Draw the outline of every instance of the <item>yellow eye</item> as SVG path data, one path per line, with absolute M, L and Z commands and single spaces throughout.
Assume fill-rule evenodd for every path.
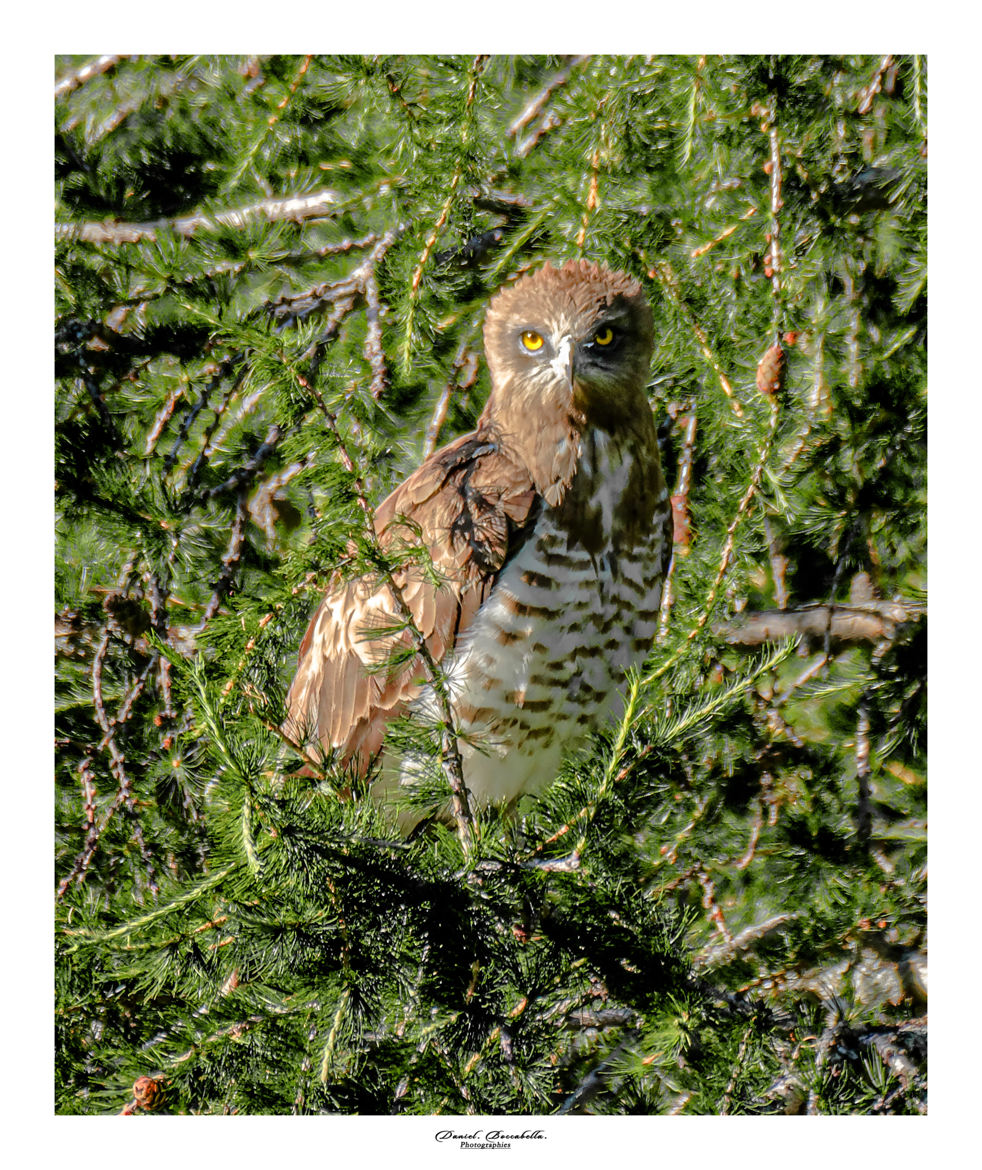
M 541 335 L 533 331 L 526 331 L 521 334 L 520 340 L 523 346 L 527 351 L 534 352 L 542 348 L 544 341 Z
M 594 343 L 602 347 L 609 346 L 612 342 L 614 338 L 614 334 L 611 328 L 607 327 L 595 335 L 594 339 Z

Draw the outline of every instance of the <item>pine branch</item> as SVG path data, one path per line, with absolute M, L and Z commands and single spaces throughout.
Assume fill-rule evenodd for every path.
M 426 237 L 422 250 L 410 280 L 408 304 L 406 314 L 401 362 L 403 372 L 408 372 L 411 365 L 411 351 L 414 339 L 415 321 L 423 276 L 433 249 L 446 225 L 457 197 L 457 190 L 465 174 L 466 154 L 471 142 L 472 129 L 471 125 L 478 81 L 488 60 L 487 55 L 476 55 L 470 67 L 464 114 L 460 123 L 462 149 L 450 178 L 447 195 L 436 221 Z
M 724 371 L 718 358 L 712 349 L 706 332 L 682 297 L 678 276 L 666 261 L 650 263 L 642 250 L 640 255 L 648 267 L 648 274 L 651 279 L 657 279 L 662 287 L 699 344 L 700 352 L 715 374 L 722 390 L 731 409 L 737 418 L 744 418 L 744 409 L 736 397 L 730 380 Z
M 267 119 L 259 134 L 245 153 L 232 175 L 226 181 L 223 188 L 227 191 L 235 189 L 244 174 L 253 167 L 257 156 L 286 109 L 290 106 L 300 85 L 309 69 L 312 58 L 309 54 L 303 57 L 295 75 L 282 99 L 277 105 L 275 111 Z
M 147 926 L 176 911 L 185 909 L 203 895 L 218 886 L 233 872 L 235 867 L 229 866 L 210 874 L 177 897 L 147 913 L 119 925 L 107 931 L 95 931 L 79 928 L 65 928 L 62 932 L 66 937 L 77 939 L 69 949 L 69 953 L 74 953 L 82 947 L 99 945 L 139 933 Z

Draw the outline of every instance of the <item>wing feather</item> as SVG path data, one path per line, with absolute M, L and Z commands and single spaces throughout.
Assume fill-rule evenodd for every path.
M 534 522 L 542 501 L 529 472 L 512 457 L 487 426 L 438 450 L 378 507 L 375 522 L 382 547 L 424 542 L 440 581 L 417 565 L 408 565 L 394 577 L 432 655 L 439 661 L 471 623 L 502 568 Z M 385 665 L 395 650 L 405 650 L 410 644 L 408 632 L 372 636 L 372 628 L 399 626 L 398 607 L 386 583 L 365 577 L 345 582 L 335 580 L 313 616 L 300 647 L 298 667 L 287 697 L 288 716 L 284 728 L 296 742 L 334 751 L 361 774 L 367 771 L 382 744 L 386 726 L 419 692 L 423 668 L 418 656 L 393 666 Z

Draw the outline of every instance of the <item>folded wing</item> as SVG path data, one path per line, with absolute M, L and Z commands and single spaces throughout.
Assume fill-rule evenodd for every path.
M 483 427 L 433 454 L 379 506 L 374 520 L 382 548 L 425 545 L 436 574 L 417 563 L 398 569 L 393 576 L 434 659 L 440 661 L 474 619 L 504 565 L 528 533 L 543 503 L 527 470 L 510 457 L 490 430 Z M 285 731 L 295 742 L 337 751 L 342 761 L 364 775 L 381 747 L 387 723 L 418 695 L 427 675 L 418 655 L 390 664 L 393 654 L 412 646 L 408 630 L 391 631 L 404 624 L 388 583 L 373 575 L 333 583 L 311 620 L 300 648 L 298 668 L 288 694 Z

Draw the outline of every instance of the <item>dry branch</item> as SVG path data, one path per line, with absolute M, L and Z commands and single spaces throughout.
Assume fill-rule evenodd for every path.
M 213 588 L 212 596 L 205 610 L 199 629 L 203 630 L 206 625 L 217 612 L 231 590 L 238 565 L 242 555 L 245 537 L 245 525 L 248 518 L 248 504 L 246 491 L 241 490 L 237 499 L 235 516 L 227 548 L 222 558 L 222 570 Z
M 198 232 L 228 227 L 238 229 L 255 220 L 302 222 L 331 215 L 338 197 L 334 191 L 325 188 L 311 194 L 264 200 L 235 209 L 141 223 L 126 223 L 107 220 L 78 223 L 59 223 L 55 225 L 56 240 L 73 239 L 88 243 L 118 245 L 156 239 L 157 232 L 170 231 L 187 238 Z
M 539 93 L 534 96 L 508 127 L 508 136 L 514 138 L 542 114 L 549 100 L 556 91 L 566 84 L 573 73 L 579 66 L 589 60 L 588 56 L 583 55 L 571 57 L 563 69 L 556 74 Z M 546 115 L 535 130 L 517 144 L 518 157 L 525 158 L 547 132 L 560 124 L 560 118 L 550 111 Z
M 790 610 L 770 610 L 750 613 L 715 627 L 714 632 L 730 644 L 751 647 L 770 641 L 780 641 L 798 635 L 809 641 L 822 641 L 828 638 L 834 643 L 891 640 L 895 637 L 898 626 L 919 617 L 922 609 L 911 602 L 874 602 L 857 605 L 812 605 Z
M 427 428 L 424 447 L 424 458 L 429 457 L 437 448 L 441 430 L 445 421 L 451 399 L 456 392 L 473 386 L 477 378 L 479 369 L 477 356 L 465 341 L 460 345 L 454 360 L 452 375 L 444 387 Z
M 105 54 L 62 76 L 55 85 L 54 94 L 55 100 L 66 97 L 88 81 L 113 69 L 127 55 L 115 54 Z
M 672 557 L 665 579 L 659 613 L 658 641 L 662 643 L 667 635 L 671 609 L 673 602 L 673 579 L 678 556 L 687 552 L 689 544 L 689 495 L 697 425 L 698 421 L 694 401 L 689 400 L 675 421 L 683 429 L 682 446 L 678 461 L 677 481 L 671 499 L 673 511 L 673 535 L 676 546 L 676 555 Z
M 798 917 L 796 913 L 782 913 L 748 927 L 719 946 L 705 949 L 696 959 L 696 966 L 707 969 L 716 967 L 751 949 L 758 941 L 784 926 Z

